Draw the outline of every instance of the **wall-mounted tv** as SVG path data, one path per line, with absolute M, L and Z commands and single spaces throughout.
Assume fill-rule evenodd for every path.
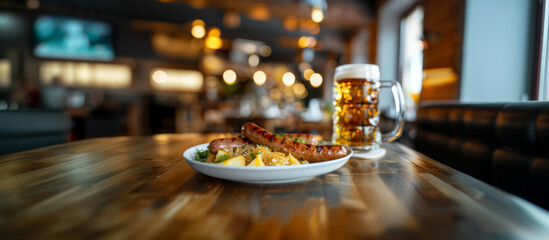
M 33 25 L 33 34 L 34 44 L 33 53 L 37 57 L 76 60 L 109 61 L 114 60 L 113 30 L 112 25 L 106 22 L 94 20 L 52 15 L 38 15 Z

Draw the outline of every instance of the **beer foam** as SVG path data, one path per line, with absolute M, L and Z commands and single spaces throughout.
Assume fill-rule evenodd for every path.
M 365 79 L 369 82 L 376 82 L 380 80 L 380 73 L 378 65 L 368 64 L 347 64 L 339 66 L 335 69 L 335 79 L 338 81 L 342 79 Z

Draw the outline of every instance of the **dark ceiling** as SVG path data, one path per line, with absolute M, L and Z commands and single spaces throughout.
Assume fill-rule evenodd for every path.
M 234 0 L 230 1 L 216 0 L 95 0 L 91 1 L 71 0 L 40 0 L 39 12 L 74 15 L 92 18 L 111 19 L 124 18 L 130 20 L 147 20 L 183 24 L 198 19 L 204 20 L 207 26 L 216 26 L 222 29 L 222 38 L 232 39 L 237 38 L 243 38 L 261 41 L 273 47 L 273 52 L 279 52 L 283 54 L 295 55 L 294 50 L 280 48 L 278 42 L 281 37 L 298 38 L 305 34 L 300 31 L 288 31 L 283 28 L 282 21 L 286 16 L 294 16 L 300 19 L 310 17 L 310 6 L 303 1 L 289 0 Z M 366 27 L 374 15 L 376 0 L 363 1 L 357 0 L 327 0 L 328 9 L 325 15 L 325 19 L 320 25 L 320 32 L 316 37 L 321 40 L 324 36 L 335 35 L 345 38 L 349 36 L 358 29 Z M 250 7 L 259 4 L 266 6 L 271 13 L 271 17 L 265 21 L 254 20 L 246 14 Z M 240 13 L 241 19 L 240 28 L 228 29 L 223 26 L 223 15 L 228 10 Z M 25 1 L 12 1 L 0 0 L 0 6 L 7 5 L 13 8 L 25 8 Z M 285 59 L 285 56 L 278 56 Z

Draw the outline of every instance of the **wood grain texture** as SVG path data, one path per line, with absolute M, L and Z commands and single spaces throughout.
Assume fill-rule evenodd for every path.
M 368 160 L 353 158 L 343 167 L 335 171 L 304 182 L 280 185 L 253 185 L 220 180 L 197 173 L 181 157 L 186 148 L 220 137 L 230 137 L 230 134 L 182 134 L 147 137 L 123 137 L 90 139 L 0 157 L 0 238 L 5 239 L 278 239 L 363 239 L 368 238 L 391 239 L 542 239 L 549 236 L 549 213 L 521 199 L 498 190 L 430 159 L 397 143 L 385 144 L 389 154 L 379 160 Z

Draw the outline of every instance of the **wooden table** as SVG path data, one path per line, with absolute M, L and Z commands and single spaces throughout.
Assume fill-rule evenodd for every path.
M 365 160 L 352 158 L 346 165 L 338 170 L 305 182 L 281 185 L 251 185 L 220 180 L 197 173 L 182 159 L 182 153 L 189 147 L 206 142 L 221 135 L 182 134 L 147 137 L 124 137 L 92 139 L 8 155 L 0 157 L 0 239 L 32 238 L 37 239 L 308 239 L 361 239 L 370 238 L 393 239 L 407 238 L 416 239 L 549 239 L 549 213 L 515 196 L 505 193 L 434 161 L 400 144 L 385 144 L 388 154 L 380 160 Z

